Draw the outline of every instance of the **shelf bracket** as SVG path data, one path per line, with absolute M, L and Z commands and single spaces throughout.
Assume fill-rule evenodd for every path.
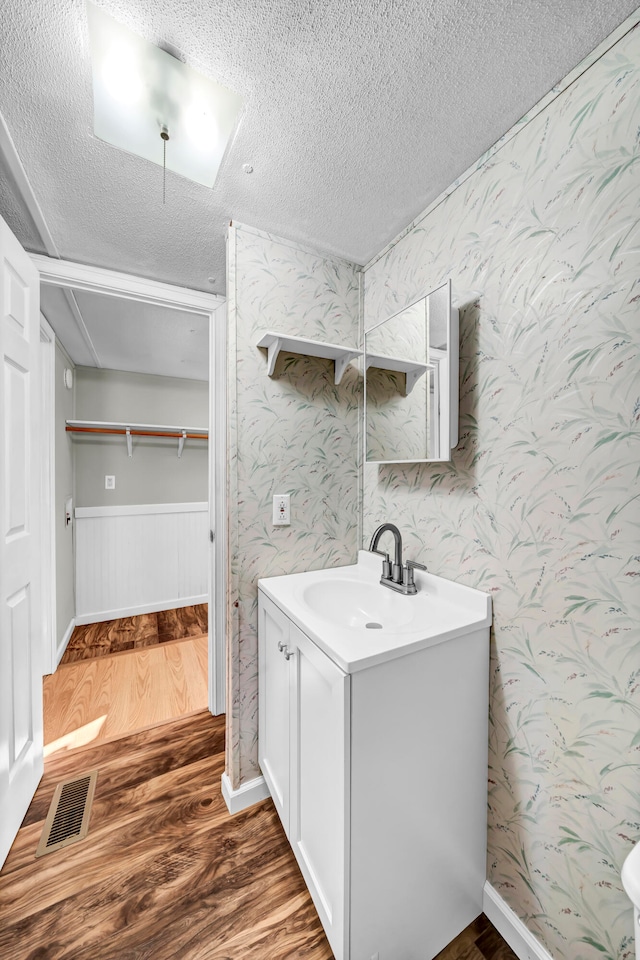
M 282 348 L 282 339 L 275 339 L 268 347 L 268 364 L 267 375 L 271 378 L 274 374 L 275 368 L 278 356 Z
M 406 388 L 405 395 L 409 396 L 413 389 L 416 384 L 423 374 L 425 370 L 417 371 L 406 371 Z
M 132 459 L 132 442 L 131 431 L 128 426 L 126 429 L 126 437 L 128 457 Z
M 335 358 L 334 363 L 335 371 L 334 378 L 335 386 L 340 384 L 345 371 L 350 362 L 358 354 L 347 354 L 343 356 Z
M 178 451 L 177 455 L 181 459 L 187 435 L 186 430 L 182 430 L 182 435 L 178 441 Z

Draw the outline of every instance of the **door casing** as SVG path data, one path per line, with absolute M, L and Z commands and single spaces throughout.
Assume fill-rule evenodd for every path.
M 100 268 L 39 255 L 30 255 L 39 272 L 41 283 L 69 289 L 86 291 L 117 298 L 123 298 L 207 317 L 209 325 L 209 493 L 210 529 L 215 532 L 210 558 L 209 582 L 213 613 L 209 618 L 209 708 L 214 715 L 225 712 L 226 670 L 226 642 L 225 635 L 227 538 L 226 531 L 226 302 L 223 297 Z
M 40 486 L 41 508 L 41 588 L 43 644 L 42 673 L 47 674 L 53 673 L 57 666 L 56 579 L 56 522 L 55 511 L 57 507 L 55 499 L 55 333 L 41 312 L 40 317 L 40 365 L 41 459 L 41 482 Z

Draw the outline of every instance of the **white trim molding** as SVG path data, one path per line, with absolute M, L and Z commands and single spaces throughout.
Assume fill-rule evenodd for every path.
M 232 788 L 230 780 L 225 772 L 221 777 L 222 793 L 230 814 L 235 814 L 269 797 L 270 793 L 263 776 L 257 777 L 243 784 L 237 789 Z
M 37 254 L 31 254 L 31 258 L 40 273 L 41 282 L 61 287 L 100 293 L 104 295 L 171 307 L 188 312 L 212 314 L 224 299 L 221 295 L 207 293 L 118 272 L 65 260 L 55 259 Z
M 132 516 L 154 515 L 204 512 L 208 510 L 208 504 L 206 500 L 201 502 L 168 503 L 150 504 L 78 507 L 75 508 L 75 518 L 81 519 L 101 517 Z
M 552 956 L 531 932 L 487 880 L 484 885 L 483 896 L 483 911 L 490 921 L 520 960 L 555 960 Z
M 0 113 L 0 156 L 4 158 L 5 163 L 18 191 L 19 196 L 22 200 L 35 226 L 43 245 L 50 257 L 59 257 L 58 251 L 54 240 L 20 158 L 4 118 Z
M 75 624 L 80 625 L 102 622 L 111 620 L 174 609 L 206 603 L 209 599 L 209 595 L 205 593 L 200 595 L 160 601 L 156 602 L 80 615 L 76 617 Z
M 57 664 L 57 644 L 56 545 L 56 508 L 55 459 L 56 455 L 55 388 L 55 364 L 56 338 L 53 330 L 40 312 L 40 364 L 41 468 L 41 585 L 43 645 L 42 672 L 48 674 L 55 671 Z
M 210 438 L 208 445 L 209 467 L 209 523 L 210 527 L 209 572 L 210 605 L 209 610 L 210 653 L 209 660 L 209 710 L 216 716 L 226 711 L 226 630 L 228 601 L 227 594 L 227 466 L 225 453 L 227 440 L 227 310 L 225 301 L 215 311 L 210 337 L 215 340 L 215 349 L 210 352 L 209 428 Z
M 55 672 L 64 654 L 70 639 L 77 624 L 76 618 L 72 618 L 67 627 L 64 634 L 57 645 L 54 668 L 52 672 Z

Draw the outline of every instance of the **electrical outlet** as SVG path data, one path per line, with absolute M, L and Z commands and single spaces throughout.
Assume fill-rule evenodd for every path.
M 105 475 L 105 489 L 110 490 L 115 490 L 115 476 L 111 475 Z
M 273 511 L 272 520 L 274 526 L 290 525 L 290 494 L 273 495 Z

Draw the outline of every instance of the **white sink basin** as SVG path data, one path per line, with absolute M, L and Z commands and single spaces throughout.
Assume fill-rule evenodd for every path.
M 409 597 L 394 593 L 391 589 L 380 584 L 348 579 L 331 578 L 313 582 L 303 588 L 302 599 L 316 614 L 339 625 L 368 630 L 392 629 L 397 631 L 407 627 L 417 628 L 416 619 L 428 614 L 416 595 Z
M 359 551 L 358 564 L 259 580 L 259 588 L 343 670 L 349 673 L 392 659 L 419 648 L 432 645 L 488 626 L 491 622 L 491 598 L 486 594 L 458 583 L 415 570 L 416 595 L 406 596 L 380 584 L 381 559 L 367 551 Z

